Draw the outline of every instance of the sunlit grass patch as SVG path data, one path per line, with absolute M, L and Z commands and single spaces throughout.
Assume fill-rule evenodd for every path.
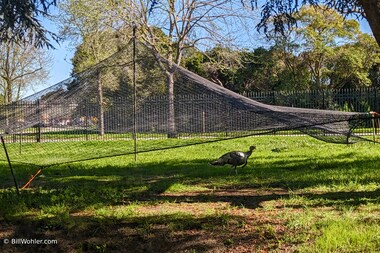
M 327 207 L 309 208 L 303 208 L 301 212 L 285 212 L 284 217 L 287 221 L 287 226 L 292 236 L 285 236 L 285 241 L 299 244 L 299 252 L 377 252 L 380 245 L 380 236 L 378 232 L 380 229 L 380 220 L 378 215 L 378 205 L 369 205 L 370 207 L 363 205 L 358 208 L 353 208 L 349 206 L 342 206 L 338 208 Z M 373 213 L 374 208 L 377 212 Z
M 50 217 L 52 216 L 61 215 L 68 215 L 69 213 L 69 209 L 70 209 L 66 204 L 62 203 L 56 203 L 58 204 L 42 206 L 41 209 L 41 215 L 46 215 Z
M 202 186 L 194 185 L 187 185 L 179 183 L 175 183 L 171 185 L 170 185 L 165 192 L 168 193 L 194 192 L 207 191 L 211 191 L 207 188 Z
M 139 206 L 136 204 L 128 204 L 130 205 L 114 206 L 109 206 L 101 207 L 99 208 L 94 211 L 94 216 L 97 217 L 106 218 L 119 219 L 123 219 L 136 215 L 136 208 Z
M 312 245 L 309 246 L 307 250 L 305 247 L 305 252 L 377 252 L 380 248 L 380 223 L 371 223 L 353 218 L 345 217 L 341 218 L 338 218 L 317 223 L 319 234 Z
M 92 181 L 107 182 L 118 181 L 123 178 L 122 177 L 114 175 L 108 176 L 94 176 L 96 175 L 88 176 L 80 176 L 74 175 L 76 176 L 72 176 L 57 178 L 57 177 L 51 180 L 53 181 L 64 182 L 68 182 L 78 180 L 85 180 Z
M 378 182 L 371 182 L 364 184 L 361 183 L 356 180 L 357 181 L 339 182 L 341 183 L 329 184 L 323 184 L 303 189 L 304 192 L 324 193 L 331 192 L 335 192 L 344 191 L 348 192 L 352 191 L 359 192 L 370 191 L 374 191 L 380 189 L 380 183 Z

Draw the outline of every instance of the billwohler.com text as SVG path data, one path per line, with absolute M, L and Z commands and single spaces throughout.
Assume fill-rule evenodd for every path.
M 4 244 L 17 245 L 49 245 L 58 244 L 58 241 L 54 239 L 39 239 L 21 238 L 13 238 L 7 239 L 7 238 L 2 240 Z

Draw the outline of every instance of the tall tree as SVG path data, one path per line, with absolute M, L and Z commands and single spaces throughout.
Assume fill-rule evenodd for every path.
M 96 64 L 103 60 L 117 51 L 116 37 L 110 28 L 113 19 L 110 15 L 109 8 L 106 1 L 76 0 L 64 0 L 59 4 L 60 13 L 57 18 L 57 22 L 59 26 L 60 34 L 63 38 L 71 41 L 71 45 L 76 47 L 79 54 L 75 56 L 82 59 L 74 59 L 74 67 L 73 72 L 76 73 L 80 72 L 87 68 Z
M 258 29 L 262 29 L 266 32 L 271 24 L 273 24 L 277 32 L 283 32 L 288 26 L 292 26 L 296 22 L 294 15 L 303 5 L 322 6 L 327 6 L 327 7 L 335 10 L 344 15 L 352 14 L 366 19 L 370 26 L 378 45 L 380 46 L 380 0 L 358 0 L 354 1 L 350 0 L 304 0 L 300 1 L 296 0 L 283 1 L 271 0 L 265 2 L 261 7 L 261 20 L 257 26 Z M 255 8 L 261 3 L 260 0 L 250 0 L 253 7 Z
M 369 86 L 371 85 L 376 86 L 376 78 L 371 79 L 371 74 L 376 75 L 373 71 L 379 66 L 380 60 L 380 49 L 377 45 L 375 40 L 370 36 L 366 34 L 361 34 L 354 43 L 348 44 L 335 48 L 336 53 L 334 58 L 328 64 L 330 84 L 332 88 L 338 89 L 345 88 L 355 88 Z M 377 78 L 380 78 L 380 74 L 377 73 Z
M 370 26 L 378 45 L 380 46 L 380 1 L 378 0 L 358 0 L 359 5 L 363 8 L 363 12 L 359 10 L 359 13 L 365 18 L 366 18 Z
M 278 90 L 292 90 L 309 89 L 310 79 L 310 71 L 308 70 L 304 60 L 300 56 L 302 49 L 301 45 L 299 44 L 300 40 L 295 34 L 294 29 L 290 29 L 285 32 L 287 33 L 281 35 L 274 32 L 268 39 L 274 43 L 272 50 L 272 58 L 276 59 L 277 73 L 278 82 L 273 89 Z
M 117 51 L 117 37 L 110 28 L 113 21 L 109 11 L 111 11 L 106 1 L 74 0 L 65 0 L 60 5 L 61 14 L 58 18 L 62 37 L 71 38 L 72 44 L 76 46 L 77 51 L 73 59 L 73 74 L 78 73 L 100 62 Z M 98 114 L 99 134 L 103 136 L 105 132 L 104 113 L 104 108 L 103 87 L 111 82 L 109 76 L 101 70 L 99 70 L 97 80 L 95 80 L 97 88 Z
M 49 39 L 50 35 L 53 39 L 57 40 L 57 36 L 53 33 L 45 29 L 42 25 L 39 17 L 48 15 L 49 8 L 56 5 L 56 0 L 25 0 L 21 1 L 9 0 L 2 0 L 0 3 L 0 43 L 8 42 L 27 43 L 32 44 L 38 47 L 53 47 Z
M 42 49 L 35 48 L 33 45 L 24 44 L 20 45 L 12 42 L 9 42 L 0 44 L 0 90 L 4 105 L 19 100 L 25 90 L 32 87 L 29 85 L 38 83 L 44 80 L 48 77 L 48 67 L 51 62 L 51 57 Z
M 331 9 L 321 9 L 310 6 L 303 6 L 296 16 L 298 27 L 296 30 L 296 36 L 300 36 L 303 50 L 302 56 L 310 71 L 312 79 L 312 88 L 319 89 L 328 85 L 328 74 L 330 70 L 327 68 L 327 64 L 337 55 L 336 47 L 340 44 L 348 44 L 356 40 L 356 37 L 359 36 L 359 24 L 354 20 L 349 20 L 345 19 L 335 11 Z
M 185 49 L 196 45 L 201 41 L 207 39 L 226 41 L 226 28 L 233 17 L 237 17 L 241 20 L 249 16 L 241 10 L 240 1 L 237 2 L 229 0 L 168 0 L 162 1 L 140 0 L 134 1 L 124 1 L 126 5 L 121 8 L 119 2 L 115 1 L 116 5 L 114 9 L 119 11 L 119 20 L 123 20 L 124 24 L 129 26 L 136 25 L 139 33 L 140 37 L 156 56 L 158 62 L 165 73 L 167 80 L 167 88 L 169 101 L 168 120 L 168 126 L 169 136 L 176 137 L 174 102 L 174 72 L 173 63 L 180 64 Z M 158 37 L 157 28 L 165 32 L 165 36 Z M 166 63 L 161 62 L 161 54 L 167 59 Z

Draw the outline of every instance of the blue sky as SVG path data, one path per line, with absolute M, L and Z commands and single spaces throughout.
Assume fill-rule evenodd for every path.
M 26 96 L 34 93 L 62 81 L 70 77 L 70 75 L 72 68 L 71 60 L 74 54 L 74 47 L 68 42 L 66 41 L 59 44 L 55 43 L 52 44 L 57 48 L 50 50 L 52 55 L 53 60 L 52 65 L 50 72 L 50 78 L 45 81 L 44 84 L 34 88 L 33 90 L 27 91 Z M 372 34 L 367 21 L 364 19 L 359 21 L 360 23 L 361 29 L 363 32 Z M 46 28 L 50 31 L 56 32 L 56 28 L 54 24 L 44 19 L 43 23 Z

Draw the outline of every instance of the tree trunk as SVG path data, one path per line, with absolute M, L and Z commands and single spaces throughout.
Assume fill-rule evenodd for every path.
M 104 125 L 104 110 L 103 95 L 102 86 L 101 75 L 99 71 L 98 76 L 97 82 L 98 88 L 98 98 L 99 114 L 98 116 L 99 120 L 98 124 L 99 130 L 99 135 L 103 136 L 105 134 Z
M 166 71 L 167 78 L 168 92 L 169 107 L 168 114 L 168 138 L 176 138 L 177 136 L 176 126 L 175 121 L 175 117 L 174 94 L 174 82 L 173 59 L 173 47 L 174 49 L 173 42 L 173 33 L 175 25 L 175 21 L 173 20 L 171 15 L 169 15 L 169 22 L 170 24 L 168 37 L 169 39 L 167 57 L 169 63 L 168 67 Z M 175 8 L 174 6 L 175 2 L 174 0 L 170 0 L 168 1 L 169 5 L 170 13 L 175 13 Z
M 166 73 L 167 77 L 168 93 L 169 106 L 168 115 L 168 138 L 176 138 L 177 136 L 176 126 L 175 121 L 175 116 L 174 97 L 174 74 L 171 67 L 169 67 L 169 69 Z
M 13 99 L 13 92 L 12 81 L 8 80 L 10 81 L 7 80 L 7 88 L 6 99 L 5 97 L 6 101 L 6 104 L 8 104 L 12 103 Z
M 359 4 L 361 5 L 363 9 L 367 20 L 378 45 L 380 46 L 380 0 L 359 0 Z

